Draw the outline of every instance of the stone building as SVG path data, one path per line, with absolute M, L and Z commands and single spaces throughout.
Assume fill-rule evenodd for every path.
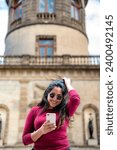
M 44 91 L 50 82 L 54 79 L 58 79 L 64 76 L 72 78 L 72 84 L 79 93 L 81 97 L 81 103 L 73 118 L 71 118 L 71 123 L 68 132 L 71 145 L 82 146 L 88 146 L 92 145 L 95 146 L 99 145 L 100 136 L 99 117 L 99 68 L 100 70 L 99 61 L 99 56 L 89 56 L 88 51 L 88 39 L 85 26 L 85 10 L 88 0 L 18 0 L 6 0 L 9 10 L 8 30 L 5 41 L 5 52 L 4 56 L 0 58 L 0 112 L 2 120 L 1 141 L 0 139 L 1 145 L 5 146 L 22 144 L 21 137 L 25 119 L 28 111 L 32 106 L 37 104 L 40 100 Z M 88 121 L 91 116 L 93 119 L 93 129 L 94 127 L 93 135 L 94 139 L 89 139 Z

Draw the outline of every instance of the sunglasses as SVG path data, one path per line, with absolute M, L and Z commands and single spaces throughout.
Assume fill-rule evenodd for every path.
M 55 95 L 57 100 L 62 100 L 62 95 L 58 94 L 57 96 L 55 93 L 51 93 L 49 95 L 52 99 L 53 97 L 54 99 Z

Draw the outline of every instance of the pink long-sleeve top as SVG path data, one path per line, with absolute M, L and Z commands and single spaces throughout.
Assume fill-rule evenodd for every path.
M 40 128 L 42 125 L 46 120 L 46 113 L 50 112 L 50 113 L 54 111 L 51 109 L 49 109 L 42 113 L 40 113 L 41 107 L 37 106 L 34 106 L 30 111 L 26 119 L 25 125 L 24 128 L 22 138 L 22 142 L 23 140 L 24 145 L 26 145 L 34 143 L 34 149 L 37 150 L 67 150 L 68 146 L 69 148 L 69 143 L 67 135 L 67 128 L 69 123 L 68 119 L 65 119 L 64 123 L 58 128 L 48 133 L 43 135 L 35 142 L 33 141 L 31 137 L 31 133 Z M 80 98 L 76 90 L 72 90 L 68 92 L 69 96 L 69 100 L 66 106 L 66 108 L 70 116 L 74 116 L 73 115 L 75 112 L 80 103 Z M 58 112 L 54 112 L 56 113 L 56 125 L 58 124 L 59 120 L 59 114 Z

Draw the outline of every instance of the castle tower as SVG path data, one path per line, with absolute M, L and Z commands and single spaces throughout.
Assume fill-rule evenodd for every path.
M 0 72 L 0 111 L 3 126 L 1 134 L 2 140 L 0 143 L 10 149 L 10 147 L 26 149 L 22 144 L 22 133 L 27 113 L 30 109 L 33 106 L 40 102 L 44 91 L 50 82 L 54 79 L 65 76 L 71 78 L 73 87 L 77 90 L 81 98 L 81 103 L 74 116 L 71 121 L 70 127 L 68 130 L 69 139 L 72 146 L 96 146 L 96 150 L 100 140 L 99 107 L 99 77 L 100 79 L 99 70 L 100 69 L 99 62 L 99 56 L 88 56 L 88 39 L 86 34 L 85 19 L 85 8 L 89 0 L 6 0 L 9 10 L 8 30 L 5 41 L 5 56 L 1 57 Z M 87 127 L 90 116 L 93 118 L 93 122 L 94 130 L 93 135 L 94 139 L 89 139 L 89 131 Z
M 6 42 L 5 55 L 33 55 L 40 56 L 63 55 L 70 54 L 73 55 L 87 55 L 88 53 L 88 40 L 86 35 L 85 24 L 85 9 L 84 9 L 88 1 L 89 0 L 29 0 L 6 0 L 7 3 L 9 8 L 9 13 L 8 32 L 6 36 Z

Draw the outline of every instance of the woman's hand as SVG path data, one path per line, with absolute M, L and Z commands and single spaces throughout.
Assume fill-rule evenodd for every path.
M 56 126 L 52 123 L 51 123 L 48 121 L 44 122 L 44 123 L 40 128 L 40 129 L 42 132 L 42 134 L 45 134 L 52 131 L 56 129 Z
M 69 78 L 64 77 L 63 79 L 68 90 L 69 91 L 73 89 L 72 85 L 71 84 L 71 79 Z
M 49 122 L 49 121 L 45 121 L 47 122 L 44 122 L 42 126 L 37 130 L 32 133 L 31 132 L 31 137 L 34 142 L 38 140 L 42 135 L 50 132 L 56 129 L 56 126 L 52 123 Z

